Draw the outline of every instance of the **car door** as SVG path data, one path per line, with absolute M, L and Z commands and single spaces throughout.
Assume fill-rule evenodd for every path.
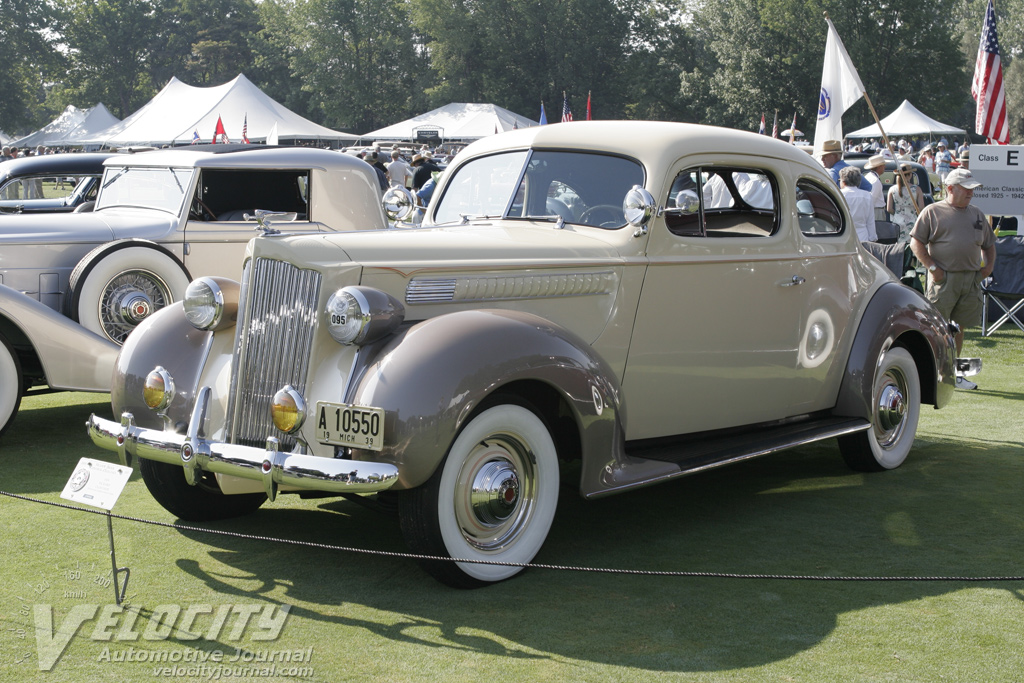
M 797 378 L 800 374 L 799 346 L 809 295 L 805 260 L 783 206 L 793 206 L 782 198 L 793 189 L 787 182 L 788 166 L 777 159 L 723 156 L 687 159 L 676 165 L 661 198 L 667 211 L 652 224 L 647 250 L 649 263 L 640 298 L 623 384 L 627 396 L 628 416 L 627 439 L 643 439 L 750 424 L 787 417 L 801 401 Z

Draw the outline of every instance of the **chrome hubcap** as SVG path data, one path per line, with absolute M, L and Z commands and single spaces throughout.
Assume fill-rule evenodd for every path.
M 488 463 L 477 472 L 471 494 L 471 504 L 474 515 L 485 524 L 497 524 L 507 519 L 514 511 L 519 499 L 519 480 L 509 462 L 495 461 Z
M 478 444 L 464 462 L 456 483 L 454 504 L 457 522 L 464 538 L 468 544 L 480 551 L 500 551 L 513 544 L 530 522 L 536 505 L 536 464 L 534 455 L 526 444 L 516 437 L 502 434 L 494 436 Z
M 878 401 L 876 408 L 875 430 L 878 443 L 883 447 L 889 447 L 898 441 L 905 427 L 908 408 L 906 403 L 907 383 L 902 373 L 893 367 L 884 377 L 878 396 Z
M 129 292 L 121 298 L 120 309 L 120 315 L 122 320 L 126 323 L 132 325 L 136 325 L 150 315 L 153 311 L 153 306 L 151 301 L 143 292 Z

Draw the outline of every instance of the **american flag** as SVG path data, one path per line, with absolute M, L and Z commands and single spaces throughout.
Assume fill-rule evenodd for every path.
M 778 115 L 777 110 L 775 112 L 772 131 L 772 138 L 778 138 Z
M 765 133 L 765 119 L 764 114 L 762 114 L 758 131 L 758 134 L 764 135 Z
M 989 0 L 984 21 L 971 91 L 972 97 L 977 101 L 976 118 L 976 132 L 987 137 L 991 141 L 1006 145 L 1009 140 L 1006 106 L 1001 63 L 993 3 Z
M 566 94 L 563 91 L 563 106 L 561 120 L 563 122 L 571 122 L 573 119 L 571 111 L 568 103 Z
M 246 113 L 243 124 L 242 136 L 241 140 L 243 144 L 249 144 L 250 142 L 247 136 L 247 115 Z
M 201 141 L 200 137 L 197 130 L 194 130 L 194 133 L 191 142 L 191 144 L 199 144 Z
M 588 90 L 588 97 L 586 111 L 586 120 L 588 121 L 592 120 L 591 101 L 591 94 Z

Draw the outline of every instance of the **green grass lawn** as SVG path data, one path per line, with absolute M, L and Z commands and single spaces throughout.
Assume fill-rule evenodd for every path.
M 37 609 L 50 604 L 56 630 L 81 605 L 113 605 L 105 517 L 0 496 L 4 554 L 0 608 L 0 681 L 203 680 L 195 662 L 112 661 L 119 656 L 196 658 L 243 647 L 254 653 L 310 652 L 310 661 L 298 663 L 221 663 L 221 679 L 337 681 L 837 681 L 1020 681 L 1024 671 L 1024 581 L 847 582 L 642 576 L 532 569 L 510 581 L 476 591 L 454 591 L 435 582 L 412 561 L 113 520 L 118 564 L 130 566 L 129 601 L 139 619 L 128 628 L 123 614 L 106 630 L 87 620 L 49 673 L 38 670 Z M 1024 576 L 1024 459 L 1022 455 L 1024 335 L 1010 327 L 986 339 L 969 333 L 965 353 L 985 359 L 977 392 L 957 392 L 952 404 L 939 412 L 925 408 L 915 450 L 902 469 L 869 476 L 847 470 L 832 441 L 606 499 L 584 502 L 571 487 L 564 490 L 553 530 L 536 561 L 549 564 L 637 569 L 777 575 L 866 576 Z M 82 425 L 90 412 L 110 413 L 105 395 L 61 394 L 30 398 L 0 445 L 0 490 L 56 502 L 79 457 L 113 460 L 113 454 L 90 446 Z M 344 500 L 283 497 L 249 517 L 209 526 L 249 534 L 400 553 L 405 548 L 394 520 Z M 267 608 L 282 603 L 293 606 L 276 640 L 259 642 L 258 616 L 236 635 L 237 614 L 217 633 L 212 623 L 218 610 Z M 156 504 L 135 473 L 114 513 L 169 523 L 176 521 Z M 161 631 L 161 613 L 192 608 L 198 615 L 190 630 Z

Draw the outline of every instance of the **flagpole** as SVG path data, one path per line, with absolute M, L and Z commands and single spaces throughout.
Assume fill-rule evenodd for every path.
M 889 141 L 879 118 L 865 87 L 863 93 L 865 101 L 874 120 L 880 131 L 886 150 L 890 149 Z M 904 186 L 906 186 L 916 213 L 920 214 L 921 210 L 910 187 L 906 171 L 902 169 L 898 159 L 893 158 L 896 163 L 895 172 L 902 177 Z M 831 22 L 829 14 L 826 10 L 823 15 L 830 24 Z

